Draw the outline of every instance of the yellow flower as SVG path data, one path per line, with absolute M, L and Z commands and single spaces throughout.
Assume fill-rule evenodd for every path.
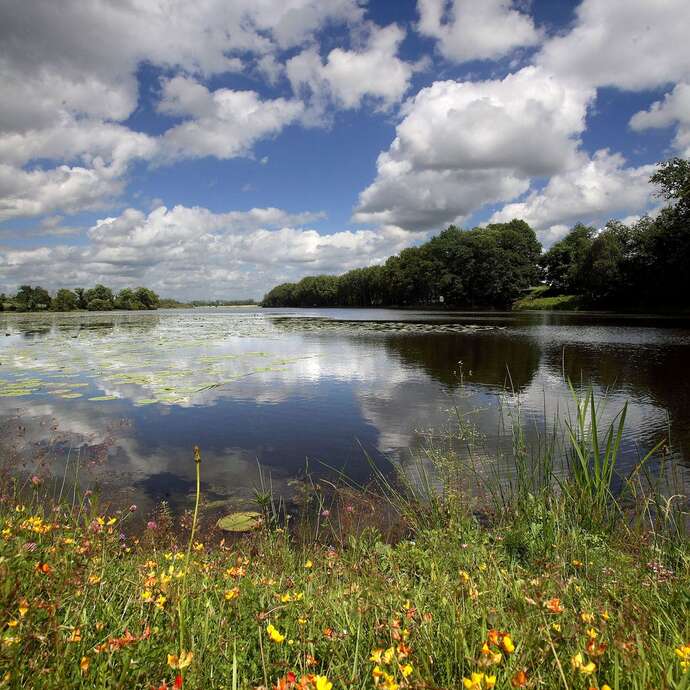
M 145 603 L 151 603 L 153 600 L 153 593 L 149 590 L 144 590 L 141 595 L 142 599 Z
M 306 569 L 310 569 L 313 567 L 313 563 L 311 560 L 307 560 L 304 565 L 304 566 Z
M 315 686 L 316 690 L 331 690 L 333 686 L 332 682 L 330 682 L 326 676 L 317 675 L 314 680 L 315 682 Z
M 378 664 L 382 664 L 382 657 L 384 650 L 380 648 L 375 648 L 377 649 L 372 650 L 369 660 Z
M 168 654 L 167 658 L 167 662 L 170 667 L 174 669 L 183 669 L 189 666 L 192 662 L 194 654 L 190 651 L 182 651 L 179 656 L 171 654 Z
M 408 663 L 401 668 L 401 672 L 404 678 L 405 678 L 409 677 L 412 673 L 413 672 L 413 668 L 412 664 Z
M 272 624 L 268 624 L 267 628 L 267 632 L 271 640 L 277 643 L 282 643 L 285 639 L 285 635 L 281 634 Z
M 117 522 L 117 518 L 113 517 L 111 517 L 107 522 L 107 526 L 112 526 Z
M 27 613 L 29 609 L 29 606 L 27 601 L 25 600 L 21 600 L 18 607 L 18 611 L 21 617 L 24 618 Z
M 304 618 L 297 618 L 299 619 L 297 621 L 299 625 L 305 625 L 307 622 L 308 621 Z
M 88 582 L 90 585 L 94 585 L 99 583 L 101 579 L 101 577 L 97 575 L 90 575 L 88 578 Z
M 681 645 L 674 650 L 677 657 L 679 658 L 681 667 L 684 671 L 690 670 L 690 643 L 686 643 Z
M 89 668 L 90 662 L 89 658 L 87 656 L 83 656 L 81 659 L 80 664 L 80 669 L 82 674 L 83 674 L 87 673 Z
M 383 662 L 386 664 L 390 664 L 394 657 L 395 653 L 395 651 L 393 647 L 388 647 L 383 654 Z
M 552 629 L 557 632 L 561 632 L 561 625 L 558 623 L 552 623 L 551 626 Z
M 597 638 L 598 634 L 595 628 L 592 627 L 587 630 L 586 629 L 586 634 L 591 640 L 595 640 Z
M 231 601 L 238 597 L 240 591 L 238 587 L 235 587 L 228 590 L 226 590 L 224 596 L 227 601 Z
M 15 619 L 12 619 L 8 621 L 7 626 L 11 628 L 13 627 L 17 627 L 18 623 L 19 622 Z
M 591 613 L 586 612 L 582 612 L 580 615 L 581 620 L 585 623 L 591 624 L 594 620 L 594 615 Z
M 585 664 L 582 654 L 578 652 L 578 653 L 571 658 L 571 663 L 573 670 L 578 670 L 581 674 L 586 675 L 593 673 L 596 669 L 596 665 L 591 661 Z
M 81 637 L 80 629 L 79 628 L 75 628 L 68 639 L 69 642 L 80 642 L 82 638 Z
M 162 610 L 167 600 L 167 598 L 161 594 L 156 598 L 155 603 L 156 607 L 160 610 Z
M 514 652 L 515 648 L 514 644 L 510 635 L 505 634 L 502 640 L 502 647 L 506 653 L 511 654 Z
M 487 675 L 483 673 L 477 673 L 473 672 L 470 678 L 463 678 L 463 687 L 467 690 L 479 690 L 490 689 L 494 687 L 496 683 L 496 675 Z

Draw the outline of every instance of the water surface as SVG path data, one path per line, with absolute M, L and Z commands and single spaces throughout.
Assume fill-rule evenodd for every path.
M 366 481 L 371 471 L 365 453 L 385 467 L 389 459 L 412 465 L 411 451 L 426 443 L 430 433 L 447 427 L 452 408 L 473 420 L 486 452 L 479 461 L 499 463 L 493 470 L 509 472 L 496 457 L 496 451 L 508 450 L 517 414 L 531 444 L 548 434 L 555 416 L 573 409 L 565 379 L 589 386 L 606 401 L 604 415 L 609 420 L 628 401 L 628 420 L 623 446 L 623 468 L 630 468 L 659 440 L 671 438 L 674 463 L 684 469 L 690 440 L 690 322 L 681 319 L 591 314 L 525 313 L 463 313 L 380 310 L 268 310 L 235 308 L 103 313 L 0 315 L 0 435 L 4 462 L 57 477 L 78 475 L 80 483 L 99 486 L 112 499 L 137 502 L 147 509 L 162 499 L 184 506 L 189 499 L 193 477 L 192 446 L 202 447 L 205 497 L 222 505 L 239 505 L 259 482 L 259 465 L 277 493 L 290 494 L 292 482 L 308 468 L 317 475 L 339 467 L 356 481 Z

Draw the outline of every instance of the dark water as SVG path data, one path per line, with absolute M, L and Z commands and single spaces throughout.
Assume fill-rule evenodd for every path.
M 290 494 L 292 481 L 303 474 L 306 463 L 316 475 L 338 467 L 357 481 L 366 481 L 370 471 L 365 452 L 385 466 L 388 458 L 413 466 L 411 450 L 423 445 L 430 431 L 447 428 L 452 407 L 472 421 L 480 435 L 485 461 L 506 472 L 495 457 L 510 447 L 513 424 L 521 423 L 531 444 L 552 430 L 554 416 L 572 414 L 573 403 L 564 378 L 590 386 L 605 402 L 603 417 L 610 420 L 628 402 L 623 468 L 630 467 L 659 440 L 671 438 L 674 462 L 683 470 L 690 455 L 690 321 L 669 318 L 547 313 L 440 313 L 382 310 L 281 310 L 201 309 L 134 313 L 45 315 L 0 315 L 0 436 L 4 463 L 59 478 L 78 476 L 81 485 L 100 485 L 107 497 L 148 507 L 163 499 L 184 506 L 192 489 L 194 467 L 191 450 L 196 443 L 202 448 L 204 496 L 220 505 L 239 505 L 259 482 L 259 464 L 276 492 Z

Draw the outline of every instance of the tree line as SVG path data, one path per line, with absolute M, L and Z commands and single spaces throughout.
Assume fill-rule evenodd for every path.
M 452 225 L 422 245 L 405 249 L 382 264 L 353 270 L 341 275 L 308 276 L 295 283 L 282 283 L 268 292 L 261 303 L 263 307 L 392 306 L 437 306 L 507 308 L 528 288 L 542 284 L 548 286 L 548 294 L 580 295 L 586 305 L 596 307 L 688 307 L 690 290 L 690 161 L 674 158 L 659 165 L 649 181 L 659 187 L 658 195 L 670 204 L 653 218 L 646 216 L 628 225 L 612 220 L 602 229 L 576 224 L 564 238 L 544 253 L 533 230 L 525 221 L 517 219 L 464 231 Z
M 53 296 L 41 286 L 21 285 L 15 295 L 11 296 L 0 294 L 0 310 L 29 312 L 50 310 L 55 311 L 73 311 L 77 310 L 106 311 L 117 309 L 128 310 L 156 310 L 162 301 L 154 291 L 146 287 L 124 288 L 115 294 L 110 288 L 98 284 L 91 289 L 77 288 L 73 289 L 61 288 Z

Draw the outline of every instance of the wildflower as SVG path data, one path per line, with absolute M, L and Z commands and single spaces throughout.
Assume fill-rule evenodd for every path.
M 395 653 L 395 651 L 393 647 L 388 647 L 383 654 L 383 662 L 386 664 L 390 664 L 394 657 Z
M 81 633 L 79 628 L 75 628 L 68 639 L 69 643 L 70 642 L 76 643 L 81 642 Z
M 142 599 L 145 603 L 149 603 L 153 602 L 153 593 L 149 590 L 144 590 L 141 595 Z
M 500 651 L 493 651 L 486 641 L 481 648 L 481 653 L 483 656 L 484 661 L 483 665 L 499 664 L 503 659 L 502 655 Z
M 11 628 L 16 627 L 17 627 L 18 623 L 19 622 L 15 619 L 11 619 L 7 622 L 7 626 Z
M 307 619 L 300 617 L 297 621 L 299 625 L 304 625 L 307 623 Z
M 29 609 L 29 605 L 27 601 L 25 599 L 21 599 L 18 607 L 18 611 L 21 618 L 25 617 Z
M 583 566 L 583 562 L 579 560 L 575 559 L 574 558 L 571 562 L 574 567 L 579 568 Z
M 550 612 L 554 614 L 560 614 L 565 610 L 561 604 L 560 599 L 556 597 L 552 597 L 552 598 L 544 602 L 544 606 Z
M 88 578 L 88 584 L 93 585 L 97 584 L 100 582 L 101 578 L 100 576 L 93 574 L 95 575 L 90 575 Z
M 496 675 L 487 675 L 483 673 L 477 673 L 473 672 L 470 678 L 463 678 L 463 687 L 467 690 L 482 690 L 494 688 L 496 681 Z
M 401 672 L 404 678 L 406 678 L 410 676 L 413 672 L 413 668 L 412 664 L 408 663 L 401 668 Z
M 107 522 L 107 526 L 112 526 L 117 523 L 117 518 L 113 517 L 111 517 Z
M 321 515 L 322 517 L 327 518 L 330 516 L 330 510 L 326 509 L 324 509 L 323 511 L 322 509 Z
M 157 609 L 162 610 L 167 600 L 167 599 L 164 595 L 160 594 L 156 599 L 155 601 L 155 605 Z
M 333 686 L 332 682 L 328 680 L 327 676 L 317 675 L 314 680 L 316 690 L 331 690 Z
M 226 590 L 224 596 L 227 601 L 231 601 L 238 597 L 240 591 L 238 587 L 235 587 L 228 590 Z
M 505 634 L 502 641 L 502 646 L 504 650 L 507 654 L 511 654 L 514 652 L 515 648 L 514 644 L 510 635 Z
M 158 526 L 156 522 L 152 520 L 151 520 L 147 522 L 147 529 L 152 531 L 156 530 Z
M 606 621 L 608 621 L 610 617 L 608 612 L 609 611 L 605 610 L 601 613 L 601 618 Z
M 44 575 L 48 575 L 52 574 L 52 567 L 47 563 L 43 563 L 39 562 L 36 566 L 36 571 Z
M 674 650 L 677 657 L 679 658 L 681 667 L 684 671 L 690 670 L 690 642 L 681 645 Z
M 194 545 L 194 550 L 198 552 L 203 550 L 204 546 L 205 545 L 201 542 L 195 542 Z
M 167 654 L 167 662 L 170 667 L 174 669 L 183 669 L 187 667 L 192 663 L 193 657 L 193 652 L 182 651 L 179 656 L 171 654 Z
M 81 659 L 80 664 L 80 669 L 82 674 L 83 674 L 87 673 L 89 668 L 90 662 L 89 658 L 87 656 L 83 656 Z
M 586 612 L 582 612 L 580 615 L 581 620 L 585 623 L 590 624 L 594 622 L 594 615 L 591 613 Z
M 377 648 L 372 651 L 369 660 L 378 664 L 382 664 L 382 655 L 384 651 L 382 648 Z
M 137 508 L 138 507 L 134 504 L 131 504 L 129 508 L 129 512 L 136 512 Z
M 313 563 L 311 560 L 307 560 L 304 565 L 305 569 L 310 569 L 313 567 Z
M 285 639 L 285 635 L 281 634 L 272 624 L 268 624 L 267 628 L 267 632 L 271 640 L 277 643 L 282 643 Z
M 527 675 L 524 670 L 520 670 L 512 677 L 511 682 L 512 687 L 517 688 L 522 688 L 526 687 L 527 683 Z
M 571 663 L 573 670 L 578 670 L 581 674 L 586 675 L 592 674 L 596 669 L 596 664 L 591 661 L 585 664 L 582 654 L 579 652 L 571 658 Z
M 555 631 L 560 633 L 562 628 L 561 629 L 561 625 L 558 623 L 552 623 L 551 626 L 551 628 Z
M 586 635 L 591 639 L 589 640 L 594 640 L 597 638 L 598 634 L 595 628 L 591 627 L 590 628 L 586 630 Z

